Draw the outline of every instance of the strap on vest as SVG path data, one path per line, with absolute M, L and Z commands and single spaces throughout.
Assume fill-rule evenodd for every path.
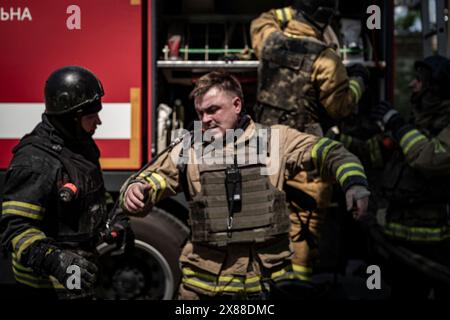
M 187 166 L 189 155 L 185 155 L 184 152 L 184 148 L 181 148 L 179 155 L 179 157 L 180 161 L 178 162 L 177 166 L 179 173 L 179 179 L 185 198 L 188 202 L 192 200 L 192 198 L 189 192 L 188 178 L 187 175 Z M 194 142 L 191 135 L 191 148 Z
M 69 176 L 73 176 L 71 172 L 70 164 L 71 152 L 66 148 L 57 143 L 49 145 L 48 141 L 38 136 L 27 136 L 20 145 L 20 148 L 24 147 L 28 145 L 32 145 L 37 148 L 43 151 L 52 156 L 56 157 L 63 165 L 69 174 Z M 15 151 L 19 149 L 18 147 Z
M 57 143 L 49 145 L 48 141 L 38 136 L 31 136 L 26 138 L 26 140 L 23 146 L 32 145 L 37 148 L 58 159 L 62 164 L 64 168 L 67 172 L 70 178 L 73 179 L 77 176 L 76 171 L 72 164 L 72 160 L 74 153 L 67 148 Z
M 242 207 L 242 177 L 238 166 L 237 159 L 237 148 L 236 143 L 237 137 L 235 137 L 234 148 L 234 154 L 233 156 L 234 160 L 234 164 L 227 167 L 225 173 L 225 185 L 227 194 L 228 210 L 229 211 L 227 227 L 228 232 L 227 234 L 230 239 L 231 237 L 231 229 L 232 229 L 234 213 L 236 212 L 240 212 Z

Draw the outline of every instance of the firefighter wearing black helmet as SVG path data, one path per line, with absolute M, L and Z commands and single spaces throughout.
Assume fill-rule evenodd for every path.
M 320 136 L 337 120 L 350 115 L 356 111 L 360 99 L 368 83 L 369 73 L 363 65 L 355 64 L 347 71 L 336 50 L 337 38 L 329 24 L 333 16 L 337 14 L 338 0 L 299 0 L 289 7 L 271 10 L 262 14 L 251 23 L 252 45 L 259 59 L 257 103 L 255 110 L 255 119 L 263 124 L 268 125 L 279 123 L 287 125 L 300 131 Z M 323 218 L 332 198 L 332 185 L 323 182 L 316 173 L 304 173 L 291 179 L 287 183 L 292 191 L 291 212 L 292 229 L 291 235 L 294 242 L 296 262 L 310 270 L 317 258 L 318 239 Z M 306 194 L 314 199 L 315 205 L 307 207 L 295 200 Z
M 101 98 L 104 94 L 101 83 L 92 72 L 77 66 L 67 66 L 54 71 L 49 77 L 45 85 L 45 111 L 40 122 L 31 133 L 25 135 L 13 150 L 14 156 L 7 171 L 4 190 L 0 223 L 2 247 L 12 253 L 12 267 L 15 278 L 22 288 L 23 295 L 33 295 L 66 298 L 84 298 L 92 296 L 98 269 L 94 251 L 96 245 L 101 240 L 100 233 L 112 230 L 105 230 L 105 224 L 108 219 L 106 194 L 99 162 L 100 153 L 92 137 L 97 127 L 101 122 L 98 113 L 102 107 Z M 119 237 L 121 241 L 129 241 L 128 220 L 119 214 L 111 224 L 111 229 L 121 230 Z
M 391 132 L 399 148 L 386 167 L 383 179 L 383 190 L 389 200 L 384 231 L 395 245 L 400 245 L 443 265 L 450 266 L 450 213 L 450 91 L 446 87 L 450 80 L 450 59 L 440 56 L 430 56 L 421 61 L 417 61 L 414 66 L 415 75 L 410 84 L 411 91 L 412 115 L 411 121 L 407 122 L 390 104 L 382 103 L 373 112 L 373 118 L 382 125 L 385 131 Z M 432 283 L 425 264 L 418 268 L 407 267 L 397 261 L 391 261 L 388 269 L 391 280 L 393 296 L 397 298 L 428 298 L 432 287 L 435 297 L 449 297 L 449 290 L 440 283 Z

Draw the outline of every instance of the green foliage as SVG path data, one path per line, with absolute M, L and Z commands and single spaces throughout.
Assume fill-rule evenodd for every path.
M 414 24 L 416 20 L 416 19 L 420 18 L 419 13 L 418 11 L 408 11 L 408 13 L 407 15 L 403 17 L 399 17 L 395 22 L 395 28 L 398 29 L 405 30 L 409 30 Z

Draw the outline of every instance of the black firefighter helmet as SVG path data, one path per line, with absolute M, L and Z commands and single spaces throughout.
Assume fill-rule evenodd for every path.
M 338 8 L 339 0 L 294 0 L 294 8 L 300 11 L 308 18 L 316 22 L 322 23 L 329 24 L 331 20 L 338 12 Z
M 434 94 L 435 94 L 441 98 L 446 99 L 450 98 L 450 92 L 448 89 L 448 84 L 450 81 L 450 59 L 439 55 L 434 55 L 426 58 L 424 60 L 416 61 L 414 65 L 414 68 L 417 73 L 417 77 L 422 81 L 424 90 L 428 89 L 428 88 L 432 90 Z
M 46 81 L 45 90 L 45 96 L 46 114 L 58 116 L 73 113 L 85 114 L 97 112 L 101 110 L 101 98 L 104 94 L 102 85 L 98 78 L 90 71 L 79 66 L 65 66 L 53 72 Z

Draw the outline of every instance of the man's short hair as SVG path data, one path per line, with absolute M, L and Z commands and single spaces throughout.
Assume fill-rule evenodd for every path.
M 241 99 L 243 104 L 243 94 L 241 85 L 237 79 L 232 75 L 226 72 L 222 71 L 213 71 L 199 78 L 194 88 L 189 97 L 193 99 L 204 96 L 211 88 L 216 87 L 221 90 L 230 92 L 234 94 Z

